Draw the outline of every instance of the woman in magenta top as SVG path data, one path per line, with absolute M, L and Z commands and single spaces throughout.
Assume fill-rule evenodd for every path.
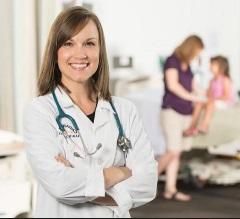
M 177 181 L 177 177 L 180 164 L 180 157 L 183 149 L 191 147 L 191 138 L 184 138 L 183 135 L 184 130 L 188 127 L 191 121 L 191 116 L 193 112 L 193 103 L 201 100 L 193 94 L 193 76 L 190 65 L 192 60 L 197 57 L 204 47 L 202 40 L 197 36 L 194 35 L 187 38 L 181 45 L 177 47 L 172 55 L 166 60 L 164 68 L 164 80 L 165 90 L 162 107 L 161 118 L 163 132 L 165 139 L 167 151 L 159 160 L 159 175 L 166 169 L 166 183 L 164 195 L 165 199 L 175 199 L 179 201 L 189 201 L 191 197 L 178 191 L 176 183 Z

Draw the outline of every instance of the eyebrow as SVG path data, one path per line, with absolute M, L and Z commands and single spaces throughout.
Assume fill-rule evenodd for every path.
M 89 38 L 84 41 L 87 42 L 85 41 L 95 40 L 99 40 L 97 38 L 93 37 L 91 38 Z M 67 40 L 70 41 L 74 41 L 72 37 L 71 39 Z
M 96 40 L 98 39 L 93 37 L 91 38 L 86 39 L 86 41 L 92 40 Z

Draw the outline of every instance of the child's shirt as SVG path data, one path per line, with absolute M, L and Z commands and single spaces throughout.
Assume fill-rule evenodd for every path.
M 225 80 L 230 80 L 230 79 L 223 77 L 217 77 L 212 80 L 210 84 L 210 92 L 211 96 L 214 100 L 218 100 L 224 96 L 225 92 Z M 226 101 L 225 99 L 226 103 L 227 103 L 231 105 L 235 103 L 235 98 L 233 86 L 232 81 L 231 83 L 230 90 L 229 94 L 230 93 L 229 97 Z

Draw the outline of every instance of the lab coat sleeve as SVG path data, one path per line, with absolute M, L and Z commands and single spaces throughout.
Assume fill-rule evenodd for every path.
M 57 136 L 58 134 L 56 129 L 53 125 L 50 116 L 42 105 L 31 104 L 27 109 L 24 115 L 24 137 L 27 148 L 27 153 L 28 159 L 38 182 L 49 194 L 61 202 L 69 205 L 73 205 L 90 201 L 95 199 L 95 197 L 105 197 L 105 189 L 103 171 L 102 167 L 95 163 L 89 164 L 82 159 L 78 166 L 72 168 L 66 167 L 62 164 L 57 162 L 54 157 L 61 153 L 62 153 L 60 143 Z
M 129 137 L 132 143 L 133 148 L 129 154 L 127 160 L 127 165 L 132 171 L 132 177 L 127 180 L 120 183 L 116 185 L 106 192 L 111 196 L 112 196 L 117 203 L 119 207 L 123 212 L 131 209 L 145 204 L 151 201 L 155 198 L 157 189 L 158 176 L 157 169 L 157 163 L 154 158 L 154 154 L 150 143 L 143 127 L 143 123 L 138 114 L 135 106 L 133 106 L 132 112 L 130 116 L 130 126 Z

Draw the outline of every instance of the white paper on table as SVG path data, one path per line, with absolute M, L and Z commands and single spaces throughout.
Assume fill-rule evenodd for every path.
M 23 142 L 23 138 L 20 136 L 14 133 L 8 131 L 0 130 L 0 144 L 9 144 L 13 142 Z
M 6 131 L 2 130 L 0 130 L 0 156 L 5 156 L 14 155 L 22 151 L 23 147 L 24 147 L 23 142 L 23 138 L 20 136 L 11 132 Z
M 211 146 L 208 150 L 210 154 L 216 155 L 233 156 L 233 157 L 240 153 L 240 140 L 235 140 L 233 141 L 232 141 L 222 145 L 212 147 Z

